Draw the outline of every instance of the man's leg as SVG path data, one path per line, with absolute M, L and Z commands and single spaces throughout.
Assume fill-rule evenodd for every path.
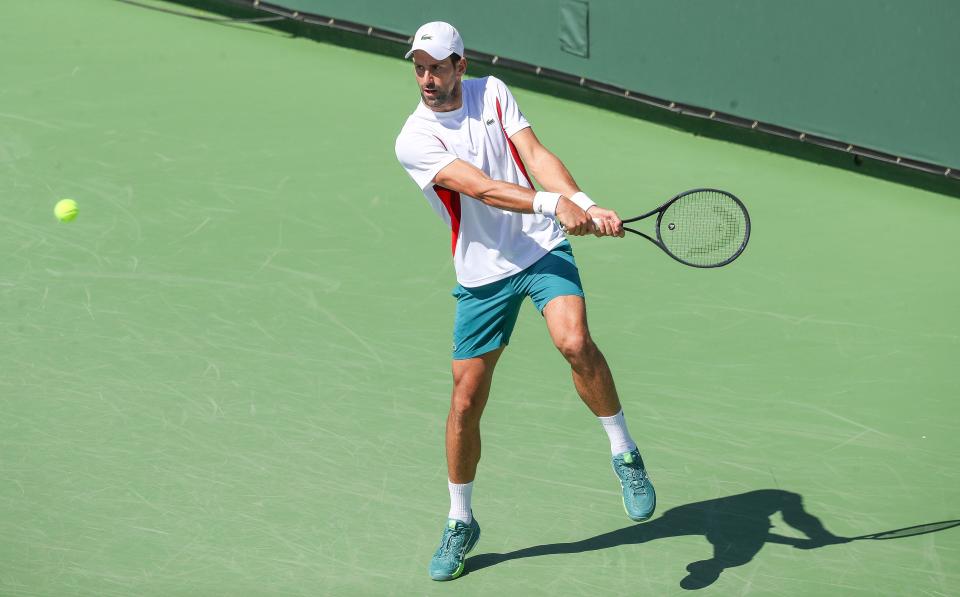
M 603 355 L 591 338 L 587 323 L 585 304 L 582 297 L 573 295 L 556 296 L 548 302 L 543 310 L 549 332 L 555 345 L 571 366 L 574 384 L 582 400 L 599 419 L 610 440 L 614 471 L 620 480 L 625 510 L 631 519 L 640 522 L 650 518 L 655 508 L 656 496 L 635 443 L 628 432 L 611 372 Z
M 503 350 L 502 347 L 478 357 L 453 361 L 452 369 L 454 384 L 446 429 L 446 449 L 449 480 L 455 484 L 471 483 L 474 479 L 481 452 L 480 419 L 488 398 L 495 366 Z
M 446 432 L 446 446 L 451 507 L 441 543 L 430 562 L 429 573 L 434 580 L 453 580 L 463 573 L 466 554 L 476 545 L 480 535 L 480 528 L 471 511 L 472 486 L 480 456 L 481 448 L 479 424 L 482 413 L 488 399 L 494 368 L 504 347 L 500 347 L 477 357 L 454 360 L 452 365 L 454 383 Z
M 549 301 L 543 311 L 549 332 L 556 347 L 571 365 L 573 380 L 579 395 L 590 410 L 598 417 L 611 417 L 620 412 L 621 406 L 611 372 L 603 355 L 590 336 L 587 324 L 584 300 L 578 296 L 559 296 Z
M 446 429 L 446 447 L 448 470 L 448 484 L 451 505 L 446 525 L 438 548 L 431 560 L 428 573 L 435 580 L 453 580 L 462 574 L 467 553 L 475 546 L 480 534 L 480 528 L 471 511 L 472 486 L 481 452 L 480 419 L 489 396 L 494 369 L 504 347 L 508 344 L 524 295 L 517 293 L 511 277 L 488 285 L 468 288 L 458 285 L 453 292 L 457 305 L 454 321 L 452 374 L 454 383 Z

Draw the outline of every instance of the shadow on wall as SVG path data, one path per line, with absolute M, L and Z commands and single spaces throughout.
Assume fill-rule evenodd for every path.
M 533 546 L 507 553 L 488 553 L 475 555 L 467 559 L 465 573 L 470 574 L 506 561 L 547 555 L 579 553 L 642 543 L 671 537 L 701 535 L 713 546 L 713 558 L 694 562 L 686 566 L 686 576 L 680 580 L 680 587 L 689 590 L 705 588 L 717 581 L 723 571 L 750 562 L 766 543 L 784 544 L 800 549 L 813 549 L 859 540 L 873 540 L 892 539 L 936 532 L 960 525 L 960 520 L 943 521 L 855 537 L 841 537 L 829 532 L 819 519 L 806 511 L 800 495 L 783 490 L 765 489 L 674 507 L 650 522 L 629 526 L 575 542 Z M 779 512 L 786 523 L 807 537 L 795 538 L 773 533 L 770 517 Z

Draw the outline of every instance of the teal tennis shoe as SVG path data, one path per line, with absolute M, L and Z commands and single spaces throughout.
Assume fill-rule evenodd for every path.
M 449 519 L 440 541 L 440 545 L 431 560 L 429 567 L 429 575 L 434 580 L 441 581 L 454 580 L 463 574 L 466 555 L 474 548 L 480 538 L 480 527 L 475 517 L 469 525 L 459 520 Z
M 613 469 L 620 481 L 624 508 L 629 518 L 637 522 L 647 521 L 653 515 L 656 505 L 656 494 L 651 481 L 647 475 L 643 462 L 638 450 L 634 449 L 633 451 L 620 454 L 613 457 L 612 462 Z

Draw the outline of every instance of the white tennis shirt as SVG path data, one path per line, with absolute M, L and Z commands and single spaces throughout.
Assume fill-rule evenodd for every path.
M 433 179 L 440 170 L 458 158 L 486 172 L 490 178 L 533 188 L 519 155 L 509 137 L 530 125 L 520 111 L 513 96 L 503 82 L 493 76 L 462 81 L 463 104 L 460 109 L 448 112 L 433 112 L 421 102 L 405 123 L 397 138 L 395 148 L 399 161 L 422 190 L 432 208 L 450 228 L 457 281 L 465 287 L 477 287 L 506 278 L 530 266 L 564 240 L 565 236 L 553 219 L 537 214 L 522 214 L 488 206 L 473 197 L 463 195 L 435 184 Z

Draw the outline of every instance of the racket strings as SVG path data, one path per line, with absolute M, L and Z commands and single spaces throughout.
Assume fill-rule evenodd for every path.
M 710 190 L 704 190 L 681 197 L 666 209 L 660 221 L 659 232 L 661 240 L 666 249 L 682 261 L 699 266 L 708 266 L 722 264 L 736 255 L 742 248 L 748 231 L 747 218 L 741 206 L 726 194 Z

